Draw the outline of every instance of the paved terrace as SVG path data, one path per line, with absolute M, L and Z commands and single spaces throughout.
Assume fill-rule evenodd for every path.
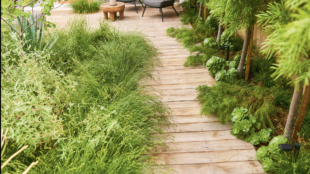
M 181 27 L 180 19 L 175 13 L 171 7 L 163 9 L 164 17 L 164 22 L 161 21 L 161 15 L 158 9 L 147 8 L 143 18 L 141 17 L 143 8 L 138 5 L 139 14 L 136 13 L 134 6 L 126 3 L 125 14 L 125 19 L 113 22 L 112 25 L 123 30 L 138 30 L 146 34 L 158 49 L 160 53 L 160 57 L 163 67 L 157 67 L 154 73 L 158 78 L 155 81 L 149 82 L 149 85 L 159 90 L 155 93 L 162 97 L 162 101 L 166 104 L 173 110 L 172 114 L 177 122 L 175 129 L 166 129 L 174 138 L 174 142 L 167 141 L 168 148 L 161 153 L 155 155 L 164 160 L 168 166 L 181 174 L 235 174 L 264 173 L 261 165 L 255 158 L 256 153 L 254 147 L 248 143 L 238 139 L 230 134 L 231 124 L 220 124 L 215 116 L 206 117 L 200 115 L 200 111 L 201 107 L 196 99 L 197 93 L 195 89 L 197 86 L 205 84 L 210 86 L 215 84 L 214 78 L 210 76 L 208 70 L 202 66 L 194 67 L 183 67 L 183 63 L 190 54 L 190 52 L 182 47 L 180 43 L 173 38 L 166 36 L 166 29 L 170 27 Z M 58 10 L 54 10 L 48 20 L 56 23 L 58 27 L 64 27 L 69 19 L 79 15 L 67 8 L 59 8 Z M 86 15 L 89 25 L 98 26 L 98 20 L 103 20 L 103 13 L 101 12 Z M 177 12 L 182 13 L 181 7 L 176 7 Z

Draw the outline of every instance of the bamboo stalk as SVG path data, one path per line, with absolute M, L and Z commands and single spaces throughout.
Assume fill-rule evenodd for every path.
M 3 165 L 1 165 L 1 169 L 2 169 L 16 156 L 20 153 L 27 148 L 28 148 L 28 145 L 27 145 L 23 147 L 18 151 L 16 152 L 11 156 L 10 156 L 8 160 L 3 163 Z
M 248 80 L 249 76 L 250 68 L 251 59 L 252 49 L 253 44 L 254 30 L 254 24 L 252 24 L 251 29 L 250 40 L 247 53 L 247 60 L 246 69 L 245 76 L 245 80 Z
M 207 15 L 207 9 L 205 5 L 204 8 L 204 16 L 203 20 L 206 21 Z
M 244 64 L 246 59 L 247 52 L 250 38 L 251 31 L 249 30 L 251 30 L 251 26 L 248 26 L 246 29 L 246 31 L 243 45 L 241 58 L 239 63 L 238 70 L 238 78 L 241 79 L 242 79 L 243 71 Z
M 35 161 L 37 162 L 32 162 L 30 166 L 28 166 L 28 168 L 21 174 L 27 174 L 32 167 L 37 164 L 38 164 L 39 161 Z
M 300 104 L 300 102 L 302 95 L 303 88 L 303 84 L 300 82 L 297 89 L 297 85 L 295 85 L 294 89 L 294 93 L 291 102 L 288 117 L 286 122 L 285 129 L 283 137 L 287 138 L 290 143 L 292 137 L 297 115 Z
M 302 126 L 305 115 L 310 98 L 310 85 L 306 86 L 304 95 L 302 101 L 298 116 L 296 123 L 295 130 L 294 128 L 293 140 L 297 140 L 298 138 L 297 132 L 298 133 L 300 133 Z
M 7 127 L 7 129 L 3 137 L 1 136 L 1 149 L 3 145 L 7 135 L 9 129 Z M 1 135 L 3 133 L 3 128 L 1 131 Z

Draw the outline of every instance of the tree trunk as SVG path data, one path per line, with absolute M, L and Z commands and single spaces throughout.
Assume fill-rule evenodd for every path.
M 283 137 L 287 138 L 290 143 L 293 133 L 294 128 L 296 121 L 296 119 L 300 103 L 300 101 L 302 96 L 303 86 L 303 85 L 300 81 L 298 89 L 296 85 L 295 84 L 294 93 L 291 102 L 288 116 L 287 121 L 286 123 Z
M 220 41 L 220 37 L 222 33 L 222 26 L 219 22 L 218 33 L 217 37 L 216 42 L 219 42 Z
M 205 5 L 204 10 L 204 19 L 202 20 L 206 21 L 207 15 L 207 9 Z
M 198 17 L 199 19 L 201 17 L 202 9 L 202 4 L 200 4 Z
M 248 26 L 246 30 L 243 46 L 242 53 L 238 68 L 238 75 L 239 79 L 242 79 L 243 69 L 247 53 L 247 49 L 248 49 L 249 42 L 251 31 L 251 26 Z
M 246 71 L 245 74 L 245 80 L 248 80 L 249 76 L 250 68 L 251 59 L 252 49 L 253 44 L 254 30 L 254 24 L 252 24 L 251 29 L 250 39 L 247 54 L 248 52 L 247 57 Z
M 302 101 L 298 116 L 296 123 L 295 130 L 294 128 L 294 133 L 293 140 L 297 141 L 298 137 L 297 133 L 300 133 L 302 126 L 305 115 L 310 98 L 310 85 L 306 86 L 304 95 Z

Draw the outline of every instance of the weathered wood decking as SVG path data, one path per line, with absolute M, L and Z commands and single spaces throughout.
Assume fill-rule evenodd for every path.
M 202 66 L 192 68 L 182 66 L 190 52 L 185 49 L 174 39 L 166 35 L 166 29 L 170 27 L 181 27 L 180 19 L 175 13 L 172 8 L 163 8 L 164 22 L 161 21 L 161 15 L 158 9 L 147 8 L 144 17 L 142 17 L 142 6 L 138 7 L 140 14 L 136 14 L 134 7 L 126 4 L 125 15 L 125 20 L 117 21 L 111 24 L 123 30 L 139 30 L 146 34 L 158 49 L 163 66 L 157 67 L 154 73 L 158 77 L 156 81 L 149 82 L 149 85 L 157 89 L 155 93 L 161 96 L 163 101 L 173 110 L 172 114 L 177 122 L 175 130 L 171 129 L 165 130 L 174 136 L 174 142 L 170 141 L 166 142 L 169 147 L 165 149 L 160 153 L 155 155 L 161 158 L 173 169 L 181 174 L 220 174 L 224 173 L 231 174 L 235 173 L 239 174 L 264 173 L 261 164 L 256 161 L 254 147 L 250 144 L 238 139 L 230 134 L 231 125 L 220 124 L 215 116 L 205 117 L 201 117 L 200 112 L 201 107 L 196 99 L 197 93 L 194 89 L 201 84 L 211 85 L 215 84 L 215 80 L 210 76 L 207 69 Z M 77 15 L 70 11 L 60 11 L 53 11 L 49 20 L 53 21 L 60 26 L 66 25 L 68 18 Z M 98 25 L 98 19 L 103 19 L 102 12 L 86 15 L 90 25 Z M 176 8 L 179 13 L 183 10 Z

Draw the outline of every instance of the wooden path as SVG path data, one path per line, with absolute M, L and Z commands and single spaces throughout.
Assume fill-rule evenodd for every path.
M 264 173 L 261 164 L 256 161 L 254 147 L 250 144 L 238 139 L 230 134 L 231 124 L 220 124 L 215 116 L 201 117 L 200 112 L 201 107 L 196 99 L 197 93 L 194 88 L 202 84 L 211 85 L 215 84 L 215 80 L 210 76 L 207 69 L 201 66 L 193 68 L 182 66 L 190 52 L 185 49 L 173 38 L 166 36 L 166 29 L 170 27 L 181 27 L 180 18 L 176 16 L 172 8 L 163 8 L 164 22 L 161 21 L 161 15 L 158 9 L 147 8 L 144 17 L 141 17 L 143 7 L 139 7 L 139 14 L 136 14 L 134 7 L 127 5 L 125 11 L 125 19 L 120 21 L 113 22 L 112 25 L 123 30 L 139 30 L 146 34 L 158 49 L 163 67 L 157 67 L 154 74 L 158 77 L 156 81 L 150 82 L 147 84 L 159 90 L 154 93 L 161 96 L 163 101 L 174 111 L 172 113 L 177 123 L 175 129 L 165 129 L 174 137 L 174 141 L 166 141 L 169 148 L 163 149 L 163 152 L 155 155 L 167 162 L 167 165 L 181 174 L 239 174 Z M 60 25 L 65 25 L 68 18 L 77 15 L 70 11 L 54 11 L 49 19 Z M 98 19 L 104 18 L 102 12 L 86 15 L 90 25 L 98 25 Z M 181 13 L 181 9 L 177 7 L 177 12 Z

